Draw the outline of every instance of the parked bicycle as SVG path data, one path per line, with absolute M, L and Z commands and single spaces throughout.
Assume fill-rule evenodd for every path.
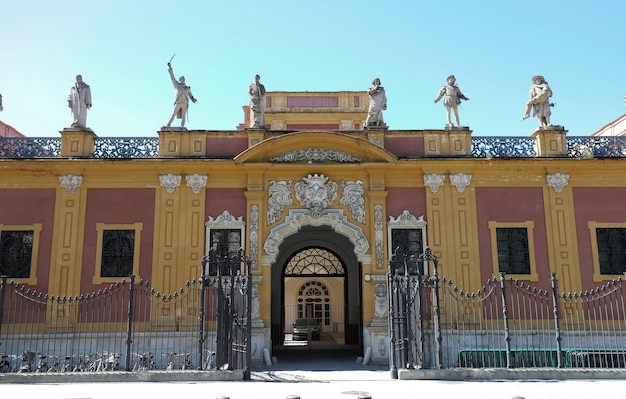
M 28 350 L 25 350 L 20 358 L 21 362 L 21 364 L 17 372 L 20 373 L 28 373 L 32 371 L 36 355 L 36 352 Z
M 138 357 L 134 367 L 133 366 L 133 371 L 142 370 L 152 370 L 156 369 L 154 358 L 154 354 L 151 352 L 147 352 L 145 353 L 134 353 L 134 355 Z
M 168 362 L 166 370 L 173 370 L 177 369 L 186 370 L 192 369 L 191 354 L 189 353 L 165 352 L 162 352 L 164 356 L 168 356 Z M 180 366 L 176 365 L 180 364 Z
M 7 373 L 14 372 L 15 370 L 12 363 L 12 359 L 16 359 L 14 355 L 9 355 L 2 353 L 0 353 L 0 373 Z

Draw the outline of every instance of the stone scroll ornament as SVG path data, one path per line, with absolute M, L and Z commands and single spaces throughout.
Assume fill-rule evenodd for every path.
M 352 218 L 360 223 L 365 224 L 366 219 L 364 206 L 365 202 L 364 197 L 364 186 L 362 181 L 359 180 L 355 181 L 341 181 L 342 189 L 342 196 L 339 202 L 342 205 L 346 205 L 349 209 L 352 215 Z
M 284 211 L 285 207 L 293 204 L 293 200 L 291 195 L 291 191 L 293 180 L 285 181 L 277 181 L 271 180 L 268 189 L 268 201 L 267 224 L 268 226 L 278 221 L 282 216 L 282 212 Z
M 295 184 L 296 197 L 300 202 L 304 206 L 308 209 L 311 217 L 321 217 L 327 207 L 333 203 L 337 196 L 338 189 L 338 185 L 322 174 L 309 175 Z

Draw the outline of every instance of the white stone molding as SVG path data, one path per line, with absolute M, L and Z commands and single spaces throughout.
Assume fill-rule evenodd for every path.
M 164 187 L 169 194 L 173 194 L 176 188 L 176 187 L 180 186 L 182 178 L 182 176 L 180 175 L 175 175 L 170 173 L 171 174 L 164 175 L 159 175 L 160 185 Z
M 70 195 L 72 195 L 77 187 L 81 186 L 84 178 L 80 175 L 68 174 L 59 176 L 59 179 L 61 187 L 65 188 L 67 193 Z
M 382 147 L 382 140 L 379 138 L 375 138 L 370 140 L 373 144 L 377 146 Z
M 387 293 L 387 281 L 374 281 L 375 286 L 374 295 L 374 313 L 375 317 L 379 318 L 383 318 L 388 317 L 389 313 L 389 309 Z
M 374 217 L 375 221 L 375 237 L 376 259 L 376 269 L 384 269 L 384 246 L 383 223 L 383 206 L 378 203 L 375 207 Z
M 209 220 L 205 222 L 206 233 L 205 231 L 206 239 L 206 246 L 205 246 L 207 254 L 211 248 L 210 237 L 211 239 L 211 229 L 239 229 L 241 232 L 241 240 L 240 247 L 245 249 L 245 230 L 246 222 L 242 220 L 242 216 L 235 218 L 228 210 L 224 210 L 218 217 L 214 218 L 209 216 Z
M 224 210 L 218 217 L 214 218 L 210 216 L 208 220 L 205 224 L 206 226 L 220 228 L 234 228 L 245 227 L 245 221 L 242 220 L 242 216 L 235 218 L 228 210 Z
M 194 194 L 199 194 L 201 188 L 206 186 L 207 184 L 207 175 L 193 174 L 191 175 L 186 175 L 185 178 L 187 186 L 191 187 Z
M 367 254 L 369 247 L 369 243 L 361 228 L 347 221 L 342 209 L 330 209 L 325 211 L 323 215 L 314 217 L 306 209 L 290 209 L 284 221 L 280 224 L 272 228 L 264 244 L 264 249 L 267 255 L 262 257 L 262 264 L 268 266 L 274 263 L 279 252 L 279 247 L 286 238 L 294 234 L 298 233 L 303 226 L 329 226 L 336 232 L 348 238 L 354 246 L 354 251 L 359 261 L 365 264 L 371 263 L 371 255 Z
M 310 163 L 319 163 L 327 161 L 342 163 L 361 163 L 362 159 L 353 156 L 344 152 L 335 150 L 327 150 L 323 148 L 310 148 L 306 149 L 303 149 L 291 151 L 269 159 L 270 162 L 285 163 L 305 162 Z
M 365 224 L 366 219 L 364 205 L 365 205 L 364 194 L 364 186 L 362 181 L 358 180 L 356 181 L 341 181 L 342 189 L 342 196 L 339 202 L 339 204 L 347 206 L 351 213 L 353 219 L 360 223 Z
M 286 181 L 277 181 L 271 180 L 268 189 L 268 202 L 267 225 L 271 225 L 280 219 L 285 206 L 293 205 L 293 200 L 291 194 L 292 180 Z
M 547 174 L 546 179 L 547 181 L 547 185 L 553 187 L 556 193 L 560 193 L 567 184 L 568 186 L 569 174 L 557 172 L 552 174 Z
M 259 216 L 258 205 L 252 204 L 250 210 L 250 251 L 251 269 L 257 269 L 258 250 L 259 244 Z
M 460 193 L 464 192 L 465 188 L 470 184 L 472 176 L 471 174 L 459 173 L 455 173 L 457 174 L 450 174 L 450 178 L 451 184 L 455 186 L 458 192 Z
M 300 202 L 304 206 L 309 209 L 309 214 L 313 217 L 321 217 L 328 206 L 332 205 L 337 196 L 338 189 L 338 185 L 327 177 L 322 174 L 309 175 L 295 184 L 296 197 Z
M 424 180 L 424 185 L 429 187 L 432 193 L 437 193 L 439 189 L 444 183 L 445 179 L 445 175 L 443 174 L 432 173 L 430 174 L 426 174 L 423 176 Z

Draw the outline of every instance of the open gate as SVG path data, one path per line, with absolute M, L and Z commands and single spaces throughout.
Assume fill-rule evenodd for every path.
M 215 368 L 244 370 L 244 379 L 250 379 L 251 351 L 251 302 L 252 282 L 250 262 L 244 255 L 241 248 L 235 256 L 221 256 L 212 250 L 203 260 L 202 280 L 203 284 L 202 295 L 202 301 L 206 300 L 206 295 L 217 295 L 217 328 L 215 352 L 208 351 L 207 356 L 207 363 L 211 363 L 214 358 Z M 205 341 L 204 326 L 200 333 L 201 343 Z M 203 313 L 201 320 L 205 320 Z

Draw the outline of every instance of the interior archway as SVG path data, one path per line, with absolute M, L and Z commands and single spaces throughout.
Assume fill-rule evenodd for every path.
M 273 349 L 306 348 L 310 344 L 315 347 L 362 348 L 362 323 L 361 302 L 360 265 L 354 252 L 354 246 L 347 237 L 337 233 L 328 226 L 305 226 L 297 233 L 287 237 L 280 246 L 276 261 L 272 266 L 272 303 L 271 307 L 272 333 L 272 345 Z M 292 333 L 294 321 L 299 318 L 311 318 L 319 321 L 320 339 L 314 341 L 294 342 Z

